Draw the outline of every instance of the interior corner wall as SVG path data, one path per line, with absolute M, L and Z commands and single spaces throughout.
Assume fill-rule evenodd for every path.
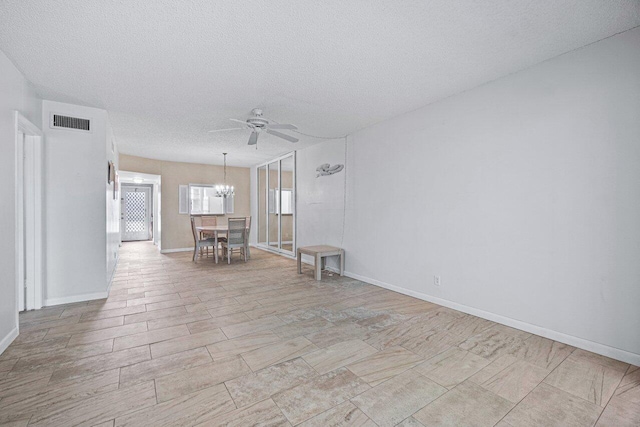
M 18 334 L 17 313 L 16 253 L 15 228 L 16 224 L 15 205 L 16 196 L 15 187 L 16 172 L 15 155 L 15 132 L 14 111 L 19 111 L 36 126 L 40 127 L 41 102 L 35 91 L 29 83 L 2 51 L 0 51 L 0 149 L 2 153 L 0 157 L 0 198 L 2 202 L 0 206 L 0 270 L 0 355 Z
M 104 110 L 43 100 L 42 124 L 45 141 L 45 161 L 46 203 L 45 210 L 47 235 L 45 247 L 47 283 L 45 293 L 45 305 L 50 305 L 101 298 L 106 298 L 108 285 L 106 264 L 107 254 L 107 234 L 104 229 L 107 222 L 107 209 L 105 193 L 107 182 L 107 143 L 107 116 Z M 49 118 L 51 113 L 91 119 L 92 132 L 49 128 Z
M 298 245 L 323 244 L 341 245 L 346 251 L 346 272 L 350 276 L 632 363 L 640 364 L 640 226 L 640 29 L 635 29 L 555 58 L 535 66 L 354 133 L 347 141 L 345 234 L 342 239 L 342 200 L 345 175 L 315 178 L 315 168 L 322 163 L 341 163 L 345 157 L 343 141 L 322 143 L 297 152 Z M 434 286 L 434 275 L 441 277 L 441 286 Z

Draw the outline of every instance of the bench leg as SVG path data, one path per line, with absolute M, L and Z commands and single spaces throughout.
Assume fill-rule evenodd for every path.
M 297 264 L 298 274 L 302 274 L 302 264 L 301 259 L 302 255 L 300 251 L 298 251 L 297 254 Z
M 322 258 L 320 255 L 316 255 L 315 264 L 315 277 L 317 281 L 320 281 L 321 280 L 321 276 Z
M 341 250 L 340 255 L 340 276 L 344 276 L 344 267 L 345 263 L 344 250 Z

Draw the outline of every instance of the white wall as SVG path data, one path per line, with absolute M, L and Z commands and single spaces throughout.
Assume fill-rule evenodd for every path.
M 104 110 L 48 101 L 43 101 L 42 125 L 45 136 L 46 202 L 46 269 L 47 285 L 44 304 L 49 305 L 106 297 L 108 279 L 107 263 L 112 270 L 114 264 L 106 261 L 114 254 L 107 255 L 107 234 L 109 234 L 110 250 L 117 249 L 114 245 L 117 232 L 113 231 L 117 225 L 107 223 L 107 197 L 104 192 L 107 187 L 107 150 L 110 158 L 114 158 L 107 133 L 108 119 Z M 70 130 L 49 128 L 49 117 L 51 112 L 77 117 L 91 118 L 92 133 Z M 111 208 L 109 217 L 111 221 L 117 217 Z
M 638 364 L 640 358 L 640 166 L 640 28 L 610 38 L 353 134 L 348 144 L 346 232 L 343 245 L 346 250 L 346 268 L 350 275 L 595 351 Z M 323 182 L 308 177 L 320 162 L 339 162 L 339 148 L 327 143 L 298 152 L 299 227 L 300 243 L 337 243 L 342 225 L 331 207 L 340 208 L 341 176 Z M 434 287 L 433 275 L 441 276 L 442 286 Z
M 120 195 L 119 190 L 116 194 L 116 198 L 114 200 L 114 189 L 115 183 L 111 184 L 106 184 L 106 173 L 105 171 L 106 199 L 106 278 L 108 284 L 110 284 L 116 269 L 118 257 L 120 241 Z M 105 147 L 106 153 L 105 166 L 107 161 L 112 161 L 118 170 L 118 150 L 109 119 L 107 114 L 106 119 L 106 130 Z
M 35 125 L 39 127 L 41 112 L 41 102 L 28 82 L 4 54 L 0 50 L 0 153 L 0 201 L 0 237 L 0 298 L 0 354 L 7 347 L 17 334 L 17 286 L 16 282 L 15 221 L 15 137 L 14 110 L 18 110 Z
M 321 143 L 300 151 L 296 152 L 296 164 L 297 202 L 296 206 L 297 220 L 297 247 L 324 244 L 341 247 L 343 243 L 344 201 L 345 179 L 346 170 L 333 175 L 316 177 L 316 168 L 325 163 L 332 165 L 345 163 L 345 141 L 341 139 Z M 327 260 L 328 267 L 339 267 L 335 256 Z M 307 257 L 308 262 L 312 262 L 311 257 Z

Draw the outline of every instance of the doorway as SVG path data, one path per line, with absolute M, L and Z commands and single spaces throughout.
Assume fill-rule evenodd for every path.
M 122 241 L 137 241 L 152 240 L 153 236 L 152 213 L 152 186 L 134 185 L 123 184 L 122 188 L 121 203 L 121 231 Z
M 295 185 L 295 151 L 258 166 L 257 170 L 258 194 L 258 246 L 273 251 L 293 256 L 296 250 L 295 239 L 296 222 Z
M 43 166 L 42 132 L 19 112 L 15 112 L 15 135 L 16 171 L 15 190 L 16 198 L 15 202 L 16 222 L 16 270 L 17 302 L 18 312 L 28 310 L 38 309 L 42 308 L 43 292 Z

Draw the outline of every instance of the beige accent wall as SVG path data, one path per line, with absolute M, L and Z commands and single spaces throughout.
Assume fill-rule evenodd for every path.
M 190 226 L 189 215 L 179 213 L 179 186 L 191 184 L 215 184 L 223 182 L 223 166 L 165 161 L 120 154 L 119 161 L 119 170 L 161 175 L 161 244 L 163 250 L 193 247 L 193 239 Z M 250 216 L 250 168 L 227 167 L 227 184 L 235 186 L 234 215 L 218 215 L 218 223 L 226 223 L 228 217 Z

